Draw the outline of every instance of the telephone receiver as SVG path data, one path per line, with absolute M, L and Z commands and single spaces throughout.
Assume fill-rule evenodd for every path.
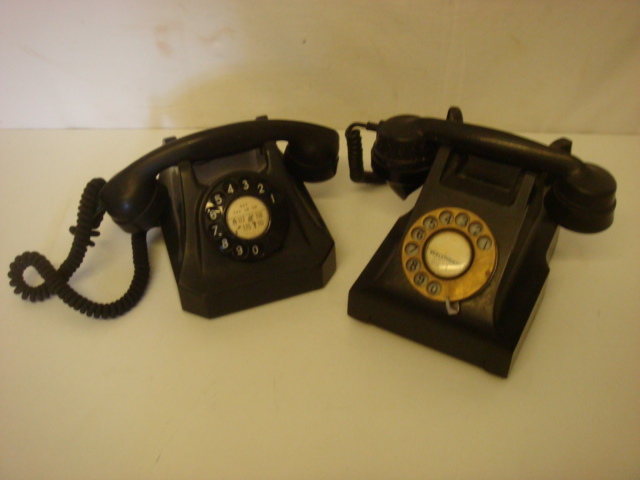
M 25 252 L 11 264 L 9 275 L 16 293 L 32 301 L 41 301 L 55 294 L 73 308 L 94 318 L 114 318 L 128 312 L 143 296 L 149 277 L 146 231 L 161 225 L 184 310 L 210 318 L 251 307 L 324 286 L 335 271 L 335 250 L 333 240 L 303 183 L 329 180 L 336 174 L 340 136 L 333 130 L 314 124 L 260 117 L 255 120 L 208 129 L 179 139 L 171 138 L 118 173 L 108 182 L 95 178 L 85 187 L 78 214 L 78 224 L 70 229 L 75 238 L 70 254 L 57 271 L 46 258 L 36 252 Z M 68 285 L 68 280 L 82 262 L 105 212 L 126 232 L 132 234 L 134 278 L 123 298 L 109 304 L 95 303 L 81 296 Z M 23 272 L 29 266 L 35 267 L 45 282 L 35 288 L 24 281 Z M 288 142 L 283 154 L 277 146 L 276 141 Z
M 350 290 L 348 312 L 354 318 L 373 324 L 481 367 L 494 374 L 507 376 L 540 302 L 549 270 L 548 264 L 557 241 L 558 226 L 582 233 L 600 232 L 612 225 L 616 203 L 616 182 L 611 174 L 597 165 L 583 162 L 571 154 L 571 141 L 562 138 L 548 146 L 502 131 L 464 123 L 460 109 L 452 106 L 445 120 L 402 115 L 377 123 L 353 123 L 346 132 L 351 180 L 360 183 L 387 183 L 402 199 L 422 186 L 414 208 L 399 219 Z M 372 171 L 364 171 L 360 128 L 377 132 L 371 153 Z
M 148 230 L 159 225 L 159 219 L 166 206 L 166 201 L 161 184 L 156 178 L 162 171 L 175 166 L 186 159 L 191 162 L 205 162 L 227 157 L 235 153 L 261 148 L 266 142 L 289 141 L 282 160 L 291 174 L 303 181 L 316 182 L 331 179 L 336 173 L 338 157 L 338 132 L 320 126 L 306 123 L 262 118 L 255 121 L 243 122 L 206 130 L 178 139 L 170 139 L 161 147 L 147 154 L 117 174 L 105 185 L 100 197 L 112 219 L 125 231 L 131 233 Z

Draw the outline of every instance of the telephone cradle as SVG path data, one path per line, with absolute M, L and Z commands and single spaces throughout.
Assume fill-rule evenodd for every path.
M 616 183 L 609 173 L 597 166 L 583 163 L 570 154 L 571 143 L 564 138 L 547 147 L 500 131 L 463 124 L 461 111 L 452 107 L 446 120 L 425 119 L 407 115 L 392 118 L 379 124 L 354 124 L 347 131 L 352 179 L 357 182 L 377 183 L 386 182 L 403 198 L 418 188 L 422 188 L 414 207 L 397 221 L 348 293 L 348 315 L 377 326 L 475 365 L 502 377 L 508 375 L 542 298 L 549 271 L 549 262 L 558 239 L 559 225 L 580 232 L 598 232 L 612 225 Z M 363 172 L 359 127 L 375 130 L 377 135 L 371 154 L 373 172 Z

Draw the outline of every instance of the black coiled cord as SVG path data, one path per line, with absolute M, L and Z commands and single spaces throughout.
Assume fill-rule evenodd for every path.
M 134 269 L 134 275 L 128 290 L 119 300 L 106 304 L 97 303 L 87 299 L 69 286 L 68 281 L 82 263 L 88 247 L 95 246 L 91 238 L 100 235 L 97 230 L 104 216 L 104 210 L 99 208 L 99 193 L 106 183 L 104 179 L 97 178 L 90 181 L 83 192 L 78 210 L 77 225 L 69 229 L 74 236 L 73 244 L 67 257 L 57 271 L 46 257 L 37 252 L 24 252 L 11 263 L 8 275 L 15 293 L 32 302 L 44 301 L 53 295 L 58 295 L 66 304 L 87 316 L 102 319 L 113 319 L 131 310 L 142 298 L 149 280 L 150 272 L 146 239 L 146 232 L 132 234 L 132 242 Z M 34 267 L 44 280 L 41 285 L 33 286 L 26 283 L 23 276 L 24 272 L 28 267 Z
M 382 184 L 386 182 L 373 172 L 364 171 L 362 139 L 360 132 L 357 128 L 360 127 L 375 130 L 376 125 L 371 123 L 366 124 L 360 123 L 354 123 L 348 127 L 345 133 L 347 148 L 348 161 L 350 172 L 350 177 L 352 181 L 360 183 Z

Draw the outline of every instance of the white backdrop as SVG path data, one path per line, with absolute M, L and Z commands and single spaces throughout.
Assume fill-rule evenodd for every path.
M 336 179 L 308 187 L 336 242 L 338 270 L 324 289 L 208 321 L 182 311 L 160 232 L 149 233 L 152 279 L 146 296 L 128 316 L 112 323 L 88 320 L 54 299 L 43 305 L 26 304 L 12 293 L 5 276 L 0 301 L 0 479 L 212 479 L 419 478 L 636 480 L 640 478 L 640 322 L 640 251 L 633 239 L 640 238 L 640 80 L 640 0 L 368 1 L 336 0 L 0 0 L 0 213 L 5 231 L 0 246 L 4 266 L 25 249 L 42 251 L 58 266 L 68 251 L 79 194 L 89 177 L 110 176 L 169 137 L 258 115 L 320 122 L 341 130 L 354 120 L 378 120 L 403 112 L 442 117 L 451 103 L 461 106 L 469 122 L 525 133 L 544 144 L 568 133 L 577 156 L 608 168 L 620 182 L 614 227 L 596 236 L 563 231 L 551 267 L 547 292 L 508 381 L 347 316 L 348 291 L 398 217 L 411 208 L 418 193 L 403 202 L 388 189 L 353 184 L 348 178 L 344 135 Z M 105 218 L 97 244 L 73 280 L 83 294 L 100 302 L 119 297 L 132 272 L 128 237 Z M 364 135 L 366 153 L 375 135 Z M 11 130 L 90 128 L 107 130 Z
M 206 127 L 261 115 L 312 121 L 343 129 L 353 120 L 378 120 L 401 112 L 443 117 L 449 104 L 461 105 L 468 121 L 516 131 L 635 133 L 640 132 L 640 1 L 542 1 L 463 1 L 225 0 L 211 1 L 189 0 L 0 0 L 0 128 L 107 128 Z

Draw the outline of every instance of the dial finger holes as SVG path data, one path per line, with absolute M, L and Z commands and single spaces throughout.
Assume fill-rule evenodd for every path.
M 433 210 L 417 218 L 407 231 L 402 246 L 402 266 L 407 280 L 421 295 L 429 299 L 445 303 L 463 300 L 479 292 L 493 275 L 497 260 L 497 250 L 496 241 L 487 224 L 479 216 L 468 210 L 456 207 L 446 207 Z

